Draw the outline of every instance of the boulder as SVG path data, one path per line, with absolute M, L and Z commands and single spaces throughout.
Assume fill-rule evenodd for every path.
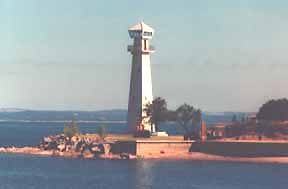
M 49 136 L 43 138 L 43 143 L 49 143 L 53 141 L 53 139 Z
M 59 144 L 57 147 L 57 149 L 61 152 L 65 151 L 66 147 L 66 145 L 64 144 Z
M 56 141 L 53 141 L 45 145 L 44 143 L 44 149 L 47 150 L 53 150 L 51 149 L 56 150 L 58 145 Z
M 79 154 L 85 158 L 91 158 L 96 156 L 105 155 L 109 155 L 110 151 L 111 145 L 107 143 L 102 143 L 100 142 L 98 137 L 93 136 L 85 135 L 74 136 L 70 139 L 61 134 L 62 135 L 56 135 L 52 136 L 44 137 L 39 145 L 41 149 L 46 150 L 52 150 L 56 152 L 54 153 L 61 153 L 57 155 L 63 156 L 71 153 Z
M 121 159 L 130 159 L 130 154 L 128 153 L 121 153 L 120 156 Z
M 100 146 L 98 145 L 96 146 L 94 146 L 90 148 L 90 151 L 93 153 L 98 153 L 96 154 L 101 153 L 102 153 L 102 150 Z
M 6 152 L 6 148 L 2 147 L 0 148 L 0 152 Z
M 103 147 L 104 152 L 102 152 L 106 155 L 108 155 L 110 153 L 111 149 L 111 144 L 107 143 L 105 143 L 104 142 Z
M 77 143 L 78 142 L 80 138 L 77 136 L 73 136 L 71 139 L 72 144 L 73 143 Z

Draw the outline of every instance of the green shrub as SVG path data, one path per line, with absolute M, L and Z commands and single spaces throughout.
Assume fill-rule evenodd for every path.
M 79 134 L 79 130 L 77 125 L 75 121 L 72 121 L 72 122 L 68 124 L 68 125 L 64 127 L 64 135 L 69 138 L 71 139 L 72 137 L 77 135 Z
M 107 126 L 105 124 L 101 124 L 100 127 L 97 128 L 97 133 L 102 140 L 106 140 L 105 139 L 107 136 Z

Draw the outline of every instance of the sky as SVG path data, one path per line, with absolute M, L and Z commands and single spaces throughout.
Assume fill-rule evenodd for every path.
M 256 111 L 267 99 L 288 97 L 288 57 L 287 53 L 288 45 L 288 10 L 288 0 L 243 0 L 239 1 L 223 0 L 179 0 L 175 1 L 159 0 L 148 0 L 144 1 L 126 0 L 117 1 L 107 0 L 27 0 L 23 1 L 15 0 L 0 0 L 0 108 L 21 108 L 41 110 L 95 110 L 127 108 L 131 65 L 131 56 L 127 51 L 127 45 L 132 43 L 127 31 L 128 27 L 142 20 L 156 30 L 151 43 L 156 47 L 156 52 L 151 56 L 153 89 L 154 96 L 161 96 L 167 100 L 169 108 L 174 109 L 185 102 L 205 111 Z

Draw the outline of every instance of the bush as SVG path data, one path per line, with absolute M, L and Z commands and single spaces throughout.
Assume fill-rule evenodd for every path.
M 288 120 L 288 99 L 284 99 L 286 98 L 283 99 L 271 100 L 262 105 L 262 106 L 257 114 L 257 119 L 268 121 L 283 121 Z
M 102 140 L 106 140 L 105 139 L 107 136 L 107 128 L 105 124 L 103 124 L 98 128 L 97 129 L 97 133 Z
M 68 125 L 64 127 L 64 135 L 70 139 L 74 136 L 78 135 L 79 134 L 79 130 L 77 125 L 75 121 L 72 121 L 72 122 L 68 124 Z

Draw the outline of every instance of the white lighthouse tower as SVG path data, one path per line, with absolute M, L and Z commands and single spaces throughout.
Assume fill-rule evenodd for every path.
M 149 39 L 151 39 L 154 33 L 154 29 L 147 25 L 143 22 L 141 22 L 129 28 L 129 36 L 134 40 L 132 45 L 128 45 L 128 50 L 132 55 L 132 65 L 130 83 L 129 101 L 128 108 L 128 119 L 127 117 L 128 127 L 129 131 L 134 133 L 138 131 L 145 131 L 154 132 L 154 127 L 149 123 L 149 119 L 146 114 L 144 110 L 147 106 L 147 104 L 151 104 L 153 100 L 152 87 L 151 71 L 150 60 L 150 54 L 154 52 L 154 48 L 149 45 Z

